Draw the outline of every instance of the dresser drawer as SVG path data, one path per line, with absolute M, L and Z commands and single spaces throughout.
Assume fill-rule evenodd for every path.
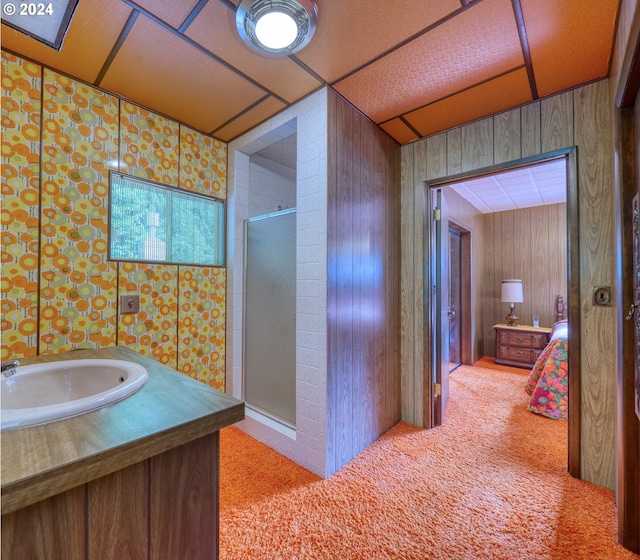
M 506 360 L 514 362 L 519 362 L 525 364 L 531 364 L 536 362 L 537 357 L 540 353 L 528 348 L 524 348 L 504 346 L 500 346 L 499 349 L 497 358 L 501 360 Z
M 528 333 L 517 332 L 499 331 L 499 344 L 507 346 L 513 346 L 525 348 L 533 348 L 542 350 L 547 345 L 547 338 L 546 334 Z

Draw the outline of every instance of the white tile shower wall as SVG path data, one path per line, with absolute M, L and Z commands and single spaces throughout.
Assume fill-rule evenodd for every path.
M 290 107 L 267 122 L 229 144 L 228 253 L 227 388 L 235 397 L 242 398 L 243 284 L 243 221 L 249 217 L 250 155 L 276 140 L 285 137 L 297 128 L 296 205 L 297 209 L 296 368 L 296 434 L 293 438 L 250 417 L 237 425 L 243 430 L 319 476 L 326 477 L 327 373 L 327 323 L 326 314 L 327 266 L 327 90 L 323 89 Z
M 295 169 L 287 166 L 258 154 L 253 154 L 250 158 L 250 196 L 249 200 L 250 208 L 250 218 L 275 212 L 281 209 L 296 207 L 296 182 Z

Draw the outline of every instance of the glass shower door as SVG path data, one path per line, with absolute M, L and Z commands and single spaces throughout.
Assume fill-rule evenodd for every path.
M 256 410 L 288 425 L 295 427 L 296 399 L 296 340 L 295 323 L 296 301 L 296 210 L 287 210 L 253 218 L 246 222 L 245 239 L 245 336 L 244 340 L 245 370 L 244 384 L 246 405 Z

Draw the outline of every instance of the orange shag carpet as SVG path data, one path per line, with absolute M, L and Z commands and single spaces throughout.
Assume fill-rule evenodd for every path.
M 616 516 L 613 492 L 570 477 L 567 471 L 567 422 L 549 419 L 527 411 L 524 387 L 528 371 L 482 363 L 477 367 L 461 366 L 450 377 L 451 393 L 444 425 L 432 430 L 423 430 L 401 422 L 327 480 L 323 480 L 231 426 L 221 431 L 220 556 L 222 560 L 286 559 L 369 560 L 394 559 L 490 560 L 559 559 L 639 559 L 616 543 Z

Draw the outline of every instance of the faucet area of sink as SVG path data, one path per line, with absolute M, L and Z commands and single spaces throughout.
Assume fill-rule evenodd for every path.
M 130 396 L 144 385 L 148 378 L 147 370 L 141 365 L 128 361 L 104 359 L 80 359 L 76 360 L 57 361 L 13 367 L 8 375 L 3 375 L 0 383 L 1 411 L 1 430 L 25 427 L 63 419 L 104 407 Z

